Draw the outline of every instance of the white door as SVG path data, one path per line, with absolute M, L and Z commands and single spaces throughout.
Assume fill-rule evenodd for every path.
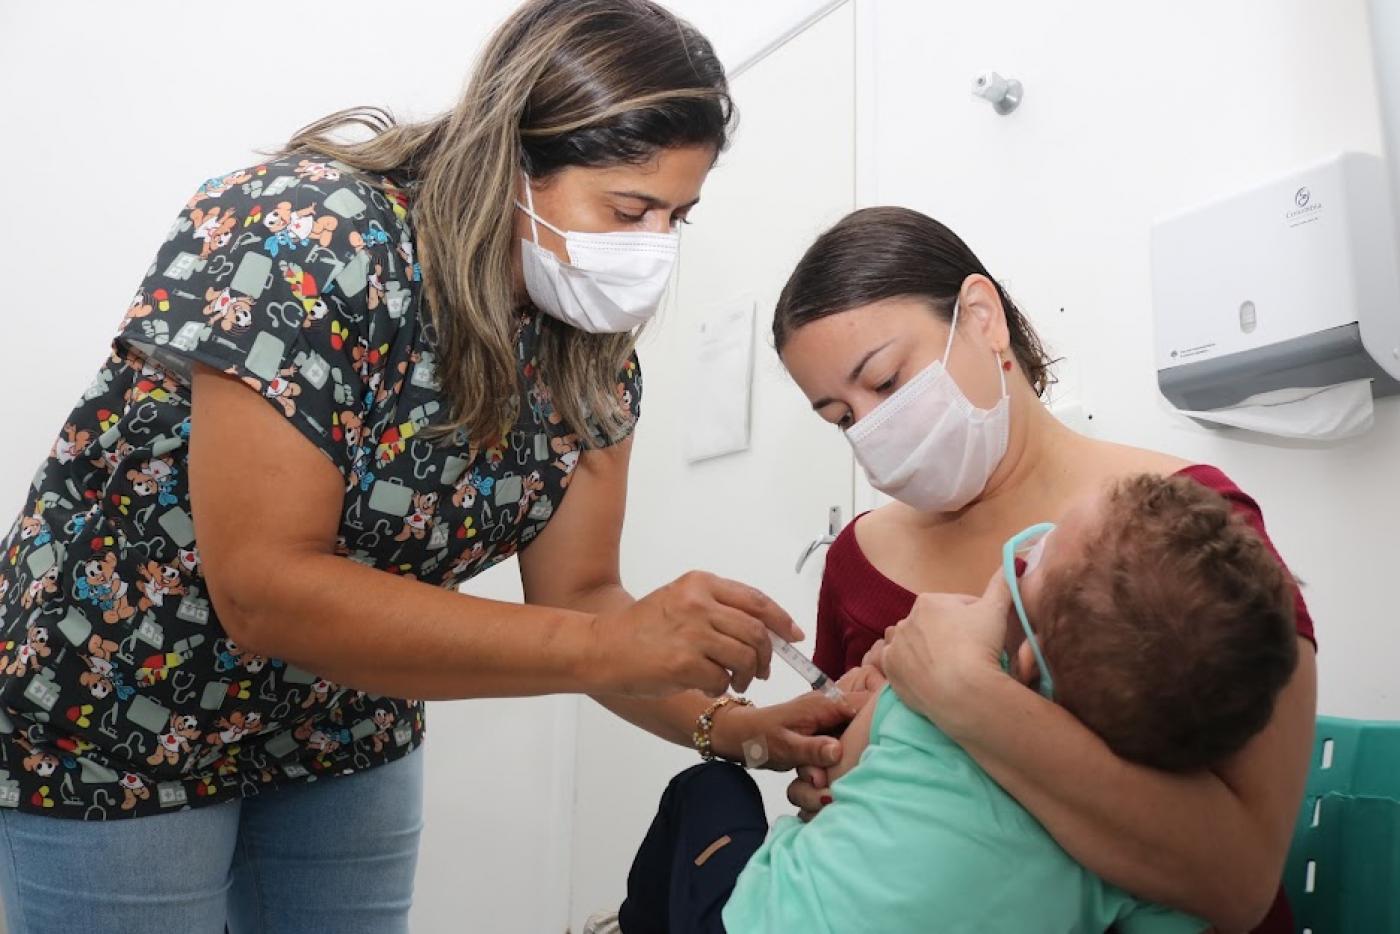
M 675 297 L 640 351 L 645 382 L 644 413 L 636 438 L 623 551 L 624 582 L 638 595 L 696 567 L 755 584 L 784 606 L 811 637 L 824 554 L 819 552 L 798 575 L 793 564 L 810 541 L 824 532 L 829 507 L 851 514 L 852 457 L 845 439 L 815 416 L 771 349 L 771 312 L 785 279 L 814 237 L 854 207 L 853 12 L 849 5 L 839 8 L 733 81 L 740 114 L 737 137 L 706 184 L 693 226 L 685 228 Z M 579 717 L 572 906 L 573 931 L 594 910 L 615 907 L 623 894 L 627 869 L 669 777 L 698 760 L 694 752 L 660 742 L 585 700 Z M 683 458 L 690 368 L 698 325 L 717 306 L 744 294 L 757 301 L 751 449 L 719 459 L 689 465 Z M 807 686 L 775 659 L 775 678 L 749 692 L 760 703 L 786 700 Z M 783 795 L 787 777 L 760 773 L 771 816 L 790 810 Z

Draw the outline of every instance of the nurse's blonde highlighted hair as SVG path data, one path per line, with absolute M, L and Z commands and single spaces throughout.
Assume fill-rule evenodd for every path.
M 439 359 L 435 368 L 449 406 L 448 429 L 464 428 L 480 441 L 494 437 L 517 417 L 520 391 L 515 348 L 514 203 L 522 171 L 539 180 L 566 166 L 602 166 L 646 162 L 664 148 L 699 145 L 726 147 L 733 112 L 724 71 L 708 41 L 695 29 L 649 0 L 530 0 L 499 27 L 483 51 L 460 101 L 451 112 L 421 123 L 400 123 L 384 110 L 367 107 L 337 112 L 300 130 L 287 144 L 285 152 L 315 152 L 369 173 L 397 174 L 417 181 L 411 212 Z M 634 334 L 592 335 L 545 316 L 539 362 L 558 414 L 585 439 L 593 438 L 590 424 L 608 438 L 626 431 L 629 414 L 616 392 L 617 376 L 635 346 Z M 369 139 L 347 143 L 340 134 L 354 128 L 369 129 Z

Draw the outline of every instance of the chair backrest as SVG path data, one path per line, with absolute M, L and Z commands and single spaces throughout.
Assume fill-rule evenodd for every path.
M 1400 934 L 1400 723 L 1318 718 L 1313 757 L 1305 797 L 1285 870 L 1284 882 L 1300 934 Z

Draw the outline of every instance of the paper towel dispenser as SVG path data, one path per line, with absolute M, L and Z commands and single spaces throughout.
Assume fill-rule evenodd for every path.
M 1276 182 L 1159 221 L 1150 232 L 1157 378 L 1162 393 L 1177 409 L 1195 411 L 1233 406 L 1260 393 L 1302 387 L 1321 387 L 1370 378 L 1374 397 L 1400 393 L 1400 255 L 1385 163 L 1377 156 L 1348 153 Z

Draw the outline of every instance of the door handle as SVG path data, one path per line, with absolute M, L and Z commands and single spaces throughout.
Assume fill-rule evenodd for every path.
M 809 543 L 796 561 L 795 573 L 800 573 L 807 562 L 818 549 L 828 546 L 835 542 L 837 536 L 842 526 L 842 510 L 840 506 L 831 506 L 828 512 L 828 528 L 827 533 Z

